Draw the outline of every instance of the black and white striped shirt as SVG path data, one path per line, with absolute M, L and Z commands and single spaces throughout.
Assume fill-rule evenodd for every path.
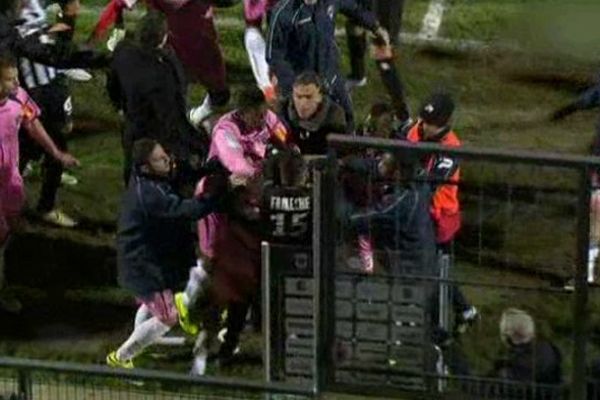
M 27 89 L 31 89 L 50 84 L 57 76 L 57 72 L 55 68 L 50 66 L 33 62 L 26 58 L 19 58 L 19 73 L 22 85 Z M 23 0 L 20 17 L 24 22 L 18 27 L 21 35 L 25 36 L 36 33 L 48 27 L 46 11 L 41 5 L 39 0 Z M 42 34 L 39 40 L 51 43 L 52 39 L 48 35 Z

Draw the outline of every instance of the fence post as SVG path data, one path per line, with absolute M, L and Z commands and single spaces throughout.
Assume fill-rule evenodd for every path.
M 18 368 L 18 394 L 20 400 L 32 400 L 32 386 L 31 371 L 23 368 Z
M 335 158 L 331 156 L 318 164 L 314 171 L 314 186 L 313 197 L 314 201 L 313 226 L 313 268 L 315 287 L 314 285 L 315 347 L 316 354 L 314 366 L 315 380 L 314 390 L 315 396 L 319 397 L 326 386 L 331 373 L 331 356 L 333 329 L 333 305 L 332 301 L 334 288 L 332 279 L 335 259 L 335 231 L 334 227 L 335 221 L 334 208 L 335 194 L 334 190 L 335 184 L 332 179 L 335 169 Z
M 268 242 L 262 242 L 261 245 L 262 282 L 262 298 L 263 338 L 264 342 L 263 357 L 265 380 L 268 383 L 272 382 L 271 369 L 272 354 L 271 337 L 271 301 L 270 252 L 270 246 Z M 265 400 L 271 400 L 272 397 L 270 393 L 265 393 Z
M 586 357 L 588 310 L 588 294 L 587 271 L 590 231 L 590 210 L 591 192 L 590 171 L 587 167 L 580 169 L 581 173 L 578 204 L 577 227 L 577 250 L 575 279 L 575 288 L 573 310 L 574 319 L 573 332 L 574 350 L 573 350 L 571 386 L 571 400 L 586 400 Z

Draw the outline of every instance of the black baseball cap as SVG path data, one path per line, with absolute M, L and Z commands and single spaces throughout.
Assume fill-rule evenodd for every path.
M 455 104 L 450 95 L 446 93 L 435 93 L 430 96 L 422 105 L 420 109 L 419 116 L 424 122 L 441 127 L 447 125 L 455 109 Z

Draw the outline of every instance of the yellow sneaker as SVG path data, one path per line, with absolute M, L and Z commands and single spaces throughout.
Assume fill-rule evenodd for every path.
M 191 322 L 188 308 L 184 303 L 183 298 L 184 292 L 180 292 L 175 295 L 175 305 L 178 313 L 179 319 L 179 323 L 184 332 L 190 335 L 194 336 L 198 334 L 199 330 L 198 325 Z
M 111 367 L 118 368 L 131 369 L 135 368 L 132 360 L 122 361 L 117 358 L 117 356 L 116 351 L 112 351 L 114 352 L 109 353 L 106 358 L 106 364 Z

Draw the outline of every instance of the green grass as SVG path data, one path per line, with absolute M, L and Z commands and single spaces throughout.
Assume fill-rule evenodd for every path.
M 454 126 L 465 145 L 585 154 L 593 134 L 594 112 L 581 113 L 557 124 L 548 122 L 548 115 L 555 108 L 569 101 L 591 76 L 593 50 L 588 56 L 566 57 L 567 53 L 542 46 L 531 52 L 532 44 L 517 28 L 523 26 L 522 17 L 530 14 L 530 1 L 453 0 L 447 13 L 440 34 L 444 37 L 490 41 L 515 41 L 527 51 L 510 52 L 486 51 L 464 54 L 441 51 L 428 51 L 404 45 L 398 57 L 398 64 L 406 85 L 411 109 L 416 111 L 420 102 L 431 90 L 442 86 L 451 90 L 458 102 Z M 82 167 L 74 172 L 82 182 L 77 187 L 60 189 L 60 204 L 68 212 L 78 217 L 106 224 L 114 224 L 123 187 L 121 176 L 120 119 L 109 104 L 104 88 L 104 75 L 99 71 L 92 82 L 73 84 L 76 127 L 69 146 L 82 162 Z M 541 196 L 539 208 L 516 203 L 510 215 L 505 201 L 485 214 L 486 227 L 500 230 L 484 230 L 483 235 L 497 235 L 499 249 L 494 250 L 506 258 L 539 263 L 568 277 L 573 260 L 574 224 L 572 211 L 566 212 L 561 204 L 574 204 L 574 200 L 551 196 Z M 479 372 L 485 372 L 502 347 L 498 339 L 498 320 L 503 309 L 510 306 L 522 307 L 534 314 L 542 336 L 556 338 L 564 353 L 567 372 L 570 364 L 568 351 L 572 346 L 569 337 L 572 325 L 572 299 L 570 295 L 510 293 L 505 290 L 466 287 L 465 292 L 482 311 L 483 319 L 463 340 L 467 353 Z M 76 343 L 38 339 L 0 343 L 0 353 L 36 358 L 65 359 L 95 363 L 102 362 L 105 353 L 125 338 L 131 324 L 122 320 L 110 334 L 99 334 Z M 544 170 L 514 165 L 502 168 L 478 163 L 465 163 L 464 180 L 473 183 L 495 182 L 572 188 L 574 176 L 559 170 Z M 484 265 L 463 263 L 454 270 L 456 277 L 474 281 L 537 285 L 547 284 L 532 275 Z M 223 48 L 232 76 L 234 90 L 253 81 L 242 44 L 243 29 L 220 30 Z M 74 303 L 122 305 L 131 303 L 131 298 L 119 290 L 97 289 L 67 292 L 67 300 Z M 354 97 L 358 121 L 364 117 L 371 102 L 385 98 L 385 92 L 371 63 L 369 69 L 369 86 L 356 90 Z M 407 1 L 404 25 L 407 32 L 417 33 L 428 4 L 426 0 Z M 149 357 L 142 360 L 142 365 L 186 371 L 188 361 L 183 355 L 179 360 L 157 361 Z M 60 232 L 61 236 L 110 244 L 114 239 L 111 233 L 100 233 L 91 238 L 89 232 Z M 255 363 L 219 373 L 261 378 L 261 369 Z M 79 24 L 78 38 L 86 38 L 96 17 L 86 13 Z M 245 350 L 259 356 L 262 346 L 257 336 L 244 340 Z M 470 199 L 466 212 L 474 221 L 478 218 L 477 200 Z M 218 16 L 241 17 L 240 5 L 231 9 L 218 11 Z M 27 292 L 25 296 L 33 306 L 44 300 L 44 294 Z M 193 88 L 189 103 L 196 104 L 203 98 L 203 88 Z M 34 179 L 28 186 L 30 199 L 37 195 L 37 183 Z M 600 317 L 593 316 L 592 333 L 600 332 Z M 592 307 L 600 306 L 600 297 L 594 292 Z M 104 0 L 90 0 L 86 5 L 102 5 Z M 345 49 L 345 39 L 339 38 L 339 49 Z M 537 32 L 544 27 L 538 24 L 528 32 Z M 343 57 L 344 70 L 348 71 L 347 58 Z M 127 23 L 133 24 L 136 19 L 130 16 Z

